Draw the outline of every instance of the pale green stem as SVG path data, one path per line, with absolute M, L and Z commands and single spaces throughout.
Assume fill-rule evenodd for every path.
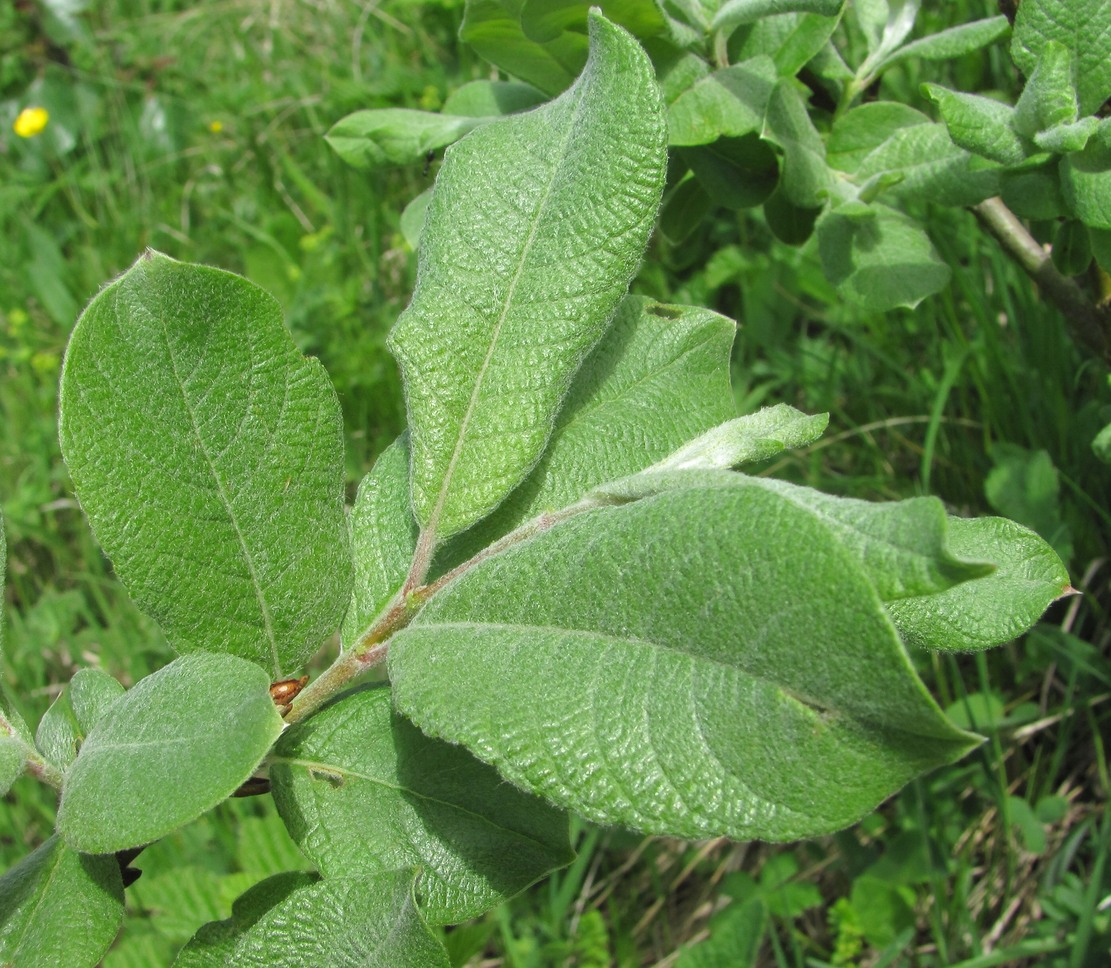
M 342 654 L 295 699 L 285 717 L 286 724 L 291 724 L 302 720 L 317 710 L 356 678 L 383 661 L 387 656 L 390 636 L 409 624 L 427 600 L 456 578 L 482 561 L 540 533 L 571 517 L 610 502 L 589 496 L 558 512 L 543 514 L 527 522 L 435 581 L 406 592 L 404 586 L 378 617 L 347 651 Z M 422 580 L 430 565 L 431 552 L 427 549 L 421 551 L 420 541 L 406 583 Z
M 61 789 L 63 778 L 63 773 L 44 759 L 39 752 L 27 743 L 14 728 L 6 716 L 0 713 L 0 733 L 6 734 L 17 741 L 24 748 L 26 761 L 25 770 L 41 781 L 57 789 Z

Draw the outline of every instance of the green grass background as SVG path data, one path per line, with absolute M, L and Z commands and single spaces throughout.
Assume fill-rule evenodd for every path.
M 447 939 L 458 964 L 527 966 L 744 965 L 1097 966 L 1111 964 L 1111 822 L 1106 813 L 1111 712 L 1108 605 L 1111 472 L 1092 452 L 1091 439 L 1111 417 L 1107 373 L 1068 342 L 1061 320 L 964 211 L 930 211 L 930 235 L 955 272 L 951 286 L 915 310 L 868 316 L 842 301 L 823 277 L 814 252 L 779 246 L 752 215 L 719 216 L 681 253 L 655 242 L 636 287 L 665 299 L 709 305 L 740 320 L 733 381 L 742 411 L 778 401 L 832 415 L 824 441 L 767 469 L 839 494 L 881 499 L 935 492 L 959 513 L 1004 513 L 1038 529 L 1066 558 L 1081 596 L 1059 603 L 1024 640 L 985 655 L 924 657 L 922 675 L 955 718 L 985 733 L 990 741 L 961 764 L 924 777 L 849 832 L 804 845 L 690 844 L 577 825 L 580 858 L 572 867 Z M 99 665 L 129 685 L 170 658 L 164 638 L 119 589 L 75 505 L 57 447 L 55 386 L 67 336 L 84 302 L 147 247 L 243 273 L 278 296 L 300 348 L 322 359 L 334 379 L 346 417 L 348 474 L 352 487 L 404 423 L 400 387 L 383 339 L 411 292 L 416 258 L 399 231 L 400 211 L 433 179 L 436 166 L 368 175 L 343 166 L 321 139 L 333 122 L 358 107 L 437 107 L 452 89 L 491 70 L 455 39 L 463 4 L 321 0 L 107 0 L 89 4 L 11 0 L 0 5 L 0 494 L 8 535 L 4 684 L 33 723 L 78 667 Z M 162 965 L 202 922 L 227 916 L 233 897 L 273 870 L 304 864 L 266 801 L 233 802 L 142 854 L 143 877 L 128 891 L 129 921 L 106 966 Z M 1016 78 L 1002 48 L 952 65 L 908 65 L 885 80 L 885 96 L 916 103 L 922 79 L 1014 95 Z M 43 839 L 53 823 L 51 792 L 23 778 L 0 810 L 0 856 L 8 867 Z M 955 0 L 923 12 L 918 32 L 994 13 L 988 0 Z M 37 139 L 18 139 L 10 126 L 21 106 L 47 106 L 51 122 Z

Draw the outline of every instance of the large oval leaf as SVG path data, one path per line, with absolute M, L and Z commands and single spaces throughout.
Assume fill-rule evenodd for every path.
M 282 729 L 282 721 L 269 694 L 269 677 L 255 665 L 232 656 L 198 653 L 180 658 L 146 678 L 113 703 L 89 733 L 66 774 L 56 826 L 71 847 L 90 853 L 107 853 L 143 845 L 165 835 L 226 799 L 252 774 Z
M 817 517 L 770 490 L 726 488 L 669 492 L 625 507 L 586 513 L 478 565 L 449 585 L 391 642 L 390 671 L 398 707 L 429 734 L 464 744 L 511 780 L 598 821 L 680 836 L 792 839 L 837 829 L 860 818 L 915 775 L 963 755 L 977 740 L 951 726 L 925 691 L 860 564 Z
M 68 347 L 61 383 L 60 432 L 63 454 L 94 532 L 135 602 L 162 624 L 175 650 L 223 650 L 259 662 L 276 678 L 301 664 L 338 625 L 348 602 L 350 571 L 343 503 L 342 423 L 337 398 L 320 363 L 300 355 L 283 324 L 278 303 L 248 281 L 227 272 L 177 262 L 148 252 L 126 273 L 96 296 L 79 320 Z
M 423 872 L 417 889 L 423 914 L 434 923 L 454 923 L 476 917 L 572 860 L 566 815 L 504 783 L 497 772 L 459 747 L 429 738 L 393 712 L 388 688 L 370 687 L 348 694 L 285 734 L 275 750 L 270 772 L 277 806 L 294 838 L 327 878 L 417 867 Z
M 410 423 L 413 507 L 423 529 L 442 538 L 465 529 L 497 506 L 540 457 L 574 373 L 606 327 L 639 264 L 661 197 L 666 161 L 666 136 L 661 100 L 648 58 L 629 35 L 595 14 L 590 18 L 591 56 L 580 79 L 560 98 L 532 112 L 493 122 L 475 131 L 448 150 L 429 208 L 422 238 L 417 288 L 388 341 L 403 374 Z

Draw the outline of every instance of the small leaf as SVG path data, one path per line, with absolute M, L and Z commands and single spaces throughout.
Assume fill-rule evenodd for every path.
M 1060 161 L 1059 168 L 1063 195 L 1075 216 L 1091 228 L 1102 229 L 1111 229 L 1111 146 L 1104 145 L 1098 138 L 1092 138 L 1083 151 L 1066 155 Z
M 786 199 L 780 187 L 764 202 L 763 211 L 770 230 L 777 239 L 789 245 L 798 246 L 807 241 L 813 233 L 816 221 L 823 209 L 819 207 L 804 207 L 796 206 Z
M 775 189 L 779 180 L 779 166 L 774 151 L 754 133 L 739 138 L 723 137 L 708 145 L 678 149 L 678 155 L 690 168 L 706 192 L 721 205 L 733 209 L 749 208 L 762 204 Z
M 776 66 L 767 56 L 760 56 L 717 71 L 691 85 L 670 104 L 668 115 L 669 143 L 673 146 L 683 146 L 709 144 L 724 136 L 737 137 L 761 130 L 771 94 L 776 81 Z
M 107 710 L 90 732 L 65 777 L 57 822 L 58 830 L 72 847 L 92 853 L 107 853 L 142 845 L 168 834 L 227 798 L 251 775 L 283 727 L 269 692 L 269 678 L 258 666 L 232 656 L 198 653 L 180 658 L 139 682 Z
M 1106 55 L 1111 46 L 1111 7 L 1102 0 L 1037 0 L 1018 5 L 1014 25 L 1011 53 L 1016 65 L 1029 77 L 1034 71 L 1048 44 L 1058 42 L 1071 52 L 1075 61 L 1080 115 L 1093 114 L 1111 94 L 1111 60 Z
M 0 734 L 0 796 L 5 796 L 18 778 L 23 774 L 28 758 L 28 746 L 16 736 Z
M 716 13 L 711 24 L 711 30 L 728 30 L 744 24 L 749 24 L 766 17 L 788 13 L 814 13 L 827 17 L 839 16 L 845 0 L 727 0 Z
M 116 858 L 84 855 L 66 846 L 58 836 L 52 836 L 41 846 L 0 878 L 0 963 L 27 968 L 83 968 L 98 965 L 115 938 L 123 919 L 123 887 Z
M 739 62 L 758 56 L 771 55 L 779 78 L 791 78 L 828 48 L 830 38 L 840 22 L 840 14 L 833 16 L 799 13 L 787 13 L 767 17 L 743 28 L 730 38 L 729 51 L 732 61 Z
M 419 524 L 431 535 L 452 536 L 486 515 L 518 484 L 543 451 L 562 398 L 585 355 L 602 334 L 639 263 L 662 193 L 666 152 L 663 116 L 650 62 L 628 34 L 596 15 L 591 18 L 592 57 L 579 81 L 562 97 L 530 113 L 496 121 L 474 132 L 449 152 L 439 175 L 422 238 L 417 290 L 388 342 L 402 369 L 410 421 L 413 505 Z
M 850 111 L 835 123 L 827 148 L 830 165 L 853 174 L 858 186 L 881 176 L 900 176 L 886 191 L 887 197 L 901 201 L 928 202 L 951 206 L 969 206 L 997 194 L 1001 188 L 998 170 L 984 167 L 983 162 L 955 144 L 944 125 L 931 122 L 926 116 L 909 108 L 889 102 L 873 102 Z
M 520 5 L 521 26 L 526 36 L 542 44 L 555 39 L 566 30 L 583 30 L 587 22 L 587 15 L 592 6 L 599 7 L 606 18 L 624 28 L 638 38 L 646 38 L 665 32 L 667 20 L 657 0 L 524 0 Z
M 482 118 L 457 116 L 406 109 L 359 110 L 341 119 L 328 132 L 325 139 L 344 161 L 356 168 L 371 171 L 393 166 L 423 162 L 428 152 L 450 145 L 484 122 Z
M 243 278 L 214 269 L 180 263 L 150 252 L 97 295 L 79 319 L 68 348 L 61 381 L 60 434 L 63 454 L 94 532 L 135 602 L 163 626 L 172 646 L 180 652 L 202 649 L 227 651 L 266 666 L 274 679 L 301 664 L 338 625 L 350 596 L 350 564 L 343 504 L 342 420 L 336 395 L 318 360 L 301 357 L 283 324 L 277 302 Z
M 428 206 L 432 196 L 433 189 L 429 188 L 422 192 L 408 203 L 404 209 L 400 218 L 400 229 L 406 241 L 414 251 L 418 250 L 421 235 L 425 221 Z
M 784 79 L 776 85 L 769 100 L 762 138 L 780 147 L 784 156 L 781 187 L 786 198 L 797 207 L 814 207 L 823 204 L 829 187 L 830 173 L 825 158 L 824 144 L 811 119 L 802 95 L 793 79 Z
M 313 880 L 311 875 L 292 873 L 272 877 L 251 889 L 235 903 L 231 920 L 204 925 L 174 961 L 175 968 L 349 968 L 450 968 L 442 943 L 433 936 L 421 918 L 412 895 L 412 873 L 391 871 L 372 875 Z
M 428 734 L 463 744 L 513 782 L 600 822 L 676 836 L 793 839 L 851 824 L 919 772 L 962 756 L 976 740 L 950 726 L 918 680 L 868 579 L 826 525 L 782 497 L 758 488 L 674 490 L 640 502 L 584 513 L 477 565 L 448 584 L 391 643 L 389 661 L 396 705 Z
M 1052 220 L 1062 217 L 1066 211 L 1066 205 L 1062 193 L 1061 181 L 1056 162 L 1050 165 L 1030 171 L 1004 172 L 1001 179 L 1001 196 L 1005 205 L 1021 218 L 1044 220 Z
M 1061 124 L 1035 134 L 1033 140 L 1038 147 L 1045 151 L 1057 154 L 1067 154 L 1082 151 L 1087 145 L 1092 136 L 1098 132 L 1101 122 L 1096 118 L 1091 116 L 1070 124 Z
M 925 84 L 922 91 L 938 106 L 943 119 L 954 142 L 968 151 L 1004 165 L 1017 165 L 1023 162 L 1030 152 L 1029 143 L 1024 140 L 1013 127 L 1014 109 L 1000 102 L 982 96 L 952 91 L 935 84 Z
M 896 63 L 911 58 L 919 58 L 925 60 L 953 60 L 986 47 L 1006 35 L 1010 28 L 1007 17 L 1001 15 L 957 25 L 919 39 L 900 47 L 884 60 L 881 69 L 885 70 Z
M 736 418 L 705 433 L 647 469 L 644 473 L 691 469 L 723 469 L 734 468 L 744 463 L 767 460 L 788 449 L 807 445 L 820 437 L 828 425 L 829 414 L 807 415 L 786 404 L 777 404 L 752 414 Z
M 526 36 L 521 24 L 518 4 L 515 12 L 501 0 L 466 0 L 464 17 L 460 30 L 460 38 L 469 45 L 484 59 L 509 74 L 529 83 L 548 95 L 558 94 L 571 84 L 587 59 L 587 39 L 579 33 L 565 32 L 545 44 L 537 43 Z
M 1078 220 L 1066 219 L 1059 224 L 1054 234 L 1051 252 L 1053 264 L 1063 275 L 1075 276 L 1086 272 L 1091 265 L 1093 254 L 1088 228 Z
M 341 636 L 345 648 L 350 647 L 400 588 L 412 563 L 417 537 L 417 529 L 409 503 L 409 455 L 406 435 L 402 435 L 380 455 L 373 468 L 360 484 L 350 516 L 354 578 L 352 600 L 342 625 Z
M 538 106 L 546 100 L 544 94 L 531 85 L 519 82 L 482 79 L 469 82 L 451 92 L 445 100 L 442 108 L 443 114 L 477 118 L 498 117 L 518 113 Z
M 35 743 L 44 756 L 57 767 L 64 770 L 72 763 L 82 742 L 94 725 L 124 692 L 124 686 L 102 670 L 90 668 L 77 670 L 70 682 L 44 715 L 36 731 Z
M 275 750 L 271 774 L 277 807 L 295 840 L 327 879 L 418 867 L 422 872 L 417 891 L 422 913 L 433 923 L 456 923 L 478 916 L 574 858 L 568 840 L 567 817 L 550 806 L 504 783 L 497 772 L 462 749 L 427 737 L 392 710 L 389 688 L 368 687 L 346 695 L 286 733 Z
M 950 547 L 959 556 L 991 562 L 997 569 L 986 577 L 956 585 L 943 593 L 889 603 L 888 609 L 905 642 L 918 648 L 948 651 L 980 651 L 1010 641 L 1030 628 L 1053 600 L 1068 592 L 1068 575 L 1058 556 L 1036 533 L 1003 518 L 960 519 L 950 518 Z
M 940 259 L 921 224 L 898 211 L 882 204 L 874 204 L 864 209 L 861 215 L 847 214 L 839 209 L 826 212 L 819 219 L 817 228 L 819 251 L 827 278 L 843 292 L 870 309 L 884 311 L 903 306 L 911 308 L 947 285 L 951 274 L 948 266 Z
M 1037 133 L 1056 126 L 1073 124 L 1078 118 L 1078 106 L 1071 51 L 1064 45 L 1051 41 L 1041 50 L 1035 70 L 1030 76 L 1015 108 L 1013 123 L 1016 131 L 1028 138 L 1034 138 Z

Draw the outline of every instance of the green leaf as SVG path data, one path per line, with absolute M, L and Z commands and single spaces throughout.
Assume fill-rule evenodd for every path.
M 1014 109 L 1000 102 L 982 96 L 952 91 L 935 84 L 924 84 L 922 90 L 937 106 L 955 144 L 973 153 L 1005 165 L 1017 165 L 1024 161 L 1030 152 L 1028 145 L 1013 127 Z
M 275 750 L 271 775 L 276 804 L 293 837 L 327 879 L 418 867 L 422 872 L 417 888 L 421 911 L 433 923 L 455 923 L 477 917 L 573 859 L 565 814 L 505 783 L 497 772 L 462 749 L 430 738 L 393 712 L 389 688 L 373 686 L 346 695 L 286 733 Z
M 871 584 L 829 528 L 792 502 L 762 488 L 674 490 L 646 500 L 580 515 L 479 564 L 447 585 L 392 642 L 389 658 L 396 705 L 428 734 L 463 744 L 513 782 L 599 822 L 683 837 L 724 836 L 781 840 L 813 835 L 852 823 L 916 774 L 964 755 L 976 740 L 950 726 L 918 680 Z
M 885 59 L 880 69 L 886 69 L 894 64 L 910 58 L 919 58 L 925 60 L 953 60 L 986 47 L 1006 35 L 1011 28 L 1006 17 L 1001 15 L 951 27 L 919 39 L 897 49 Z
M 325 139 L 344 161 L 356 168 L 371 171 L 393 166 L 422 162 L 428 152 L 452 144 L 468 132 L 486 122 L 483 118 L 456 116 L 406 109 L 359 110 L 341 119 L 328 132 Z
M 231 919 L 203 926 L 174 961 L 175 968 L 349 968 L 450 968 L 445 951 L 421 918 L 412 895 L 412 874 L 399 870 L 373 875 L 312 880 L 311 875 L 297 873 L 274 876 L 251 889 L 236 902 Z
M 454 90 L 445 99 L 442 110 L 444 114 L 476 118 L 498 117 L 518 113 L 536 107 L 546 100 L 545 94 L 526 83 L 483 79 L 469 82 Z
M 124 914 L 123 891 L 119 866 L 114 856 L 98 857 L 80 854 L 68 847 L 56 836 L 52 836 L 41 846 L 0 878 L 0 962 L 25 968 L 80 968 L 98 965 L 118 933 Z
M 809 239 L 813 232 L 816 221 L 822 210 L 818 207 L 802 207 L 794 205 L 785 198 L 780 186 L 765 202 L 763 208 L 764 215 L 770 229 L 775 237 L 786 244 L 796 246 L 801 245 Z
M 732 426 L 728 424 L 706 435 L 709 446 L 690 445 L 644 472 L 597 488 L 597 494 L 625 500 L 636 500 L 669 490 L 699 488 L 764 489 L 814 515 L 858 562 L 883 602 L 944 591 L 959 583 L 991 574 L 995 566 L 982 561 L 964 560 L 953 552 L 948 545 L 948 518 L 939 499 L 924 497 L 895 502 L 871 502 L 839 497 L 773 479 L 721 472 L 737 463 L 736 454 L 720 437 Z M 797 446 L 817 437 L 824 428 L 826 414 L 810 418 L 782 404 L 731 424 L 751 420 L 754 426 L 741 429 L 738 444 L 746 445 L 744 429 L 760 434 L 760 424 L 768 425 L 767 430 Z M 761 441 L 758 436 L 753 442 L 758 454 Z
M 762 204 L 775 189 L 779 180 L 779 167 L 775 152 L 753 132 L 740 138 L 724 137 L 710 144 L 691 148 L 678 149 L 679 157 L 688 165 L 707 193 L 721 205 L 734 209 L 750 208 Z
M 28 760 L 28 746 L 16 736 L 0 734 L 0 796 L 6 795 L 14 783 L 22 776 Z
M 1104 229 L 1089 229 L 1089 235 L 1093 250 L 1093 255 L 1103 272 L 1111 273 L 1111 231 Z M 1098 448 L 1097 455 L 1105 453 L 1104 449 Z M 1100 433 L 1100 437 L 1105 437 L 1104 431 Z M 1111 445 L 1111 438 L 1106 442 Z M 1111 451 L 1106 451 L 1110 457 Z M 1104 460 L 1103 455 L 1099 459 Z
M 760 898 L 753 898 L 743 902 L 737 901 L 715 914 L 709 924 L 709 937 L 699 943 L 683 948 L 674 968 L 756 968 L 768 920 L 767 904 Z
M 786 404 L 777 404 L 754 413 L 736 418 L 708 431 L 645 470 L 644 474 L 691 469 L 723 469 L 734 468 L 744 463 L 768 460 L 788 449 L 804 446 L 819 438 L 828 425 L 829 414 L 807 415 Z
M 283 727 L 270 695 L 268 676 L 254 664 L 228 655 L 198 653 L 180 658 L 139 682 L 109 708 L 88 734 L 65 778 L 56 826 L 71 847 L 92 853 L 108 853 L 146 844 L 191 821 L 232 794 L 254 771 Z
M 1035 134 L 1033 140 L 1038 147 L 1045 151 L 1057 154 L 1066 154 L 1082 151 L 1087 145 L 1091 137 L 1099 132 L 1100 122 L 1096 117 L 1088 117 L 1070 124 L 1061 124 Z
M 593 7 L 599 7 L 606 18 L 624 28 L 638 38 L 646 38 L 665 32 L 667 20 L 657 0 L 525 0 L 520 6 L 521 27 L 528 38 L 542 44 L 555 39 L 566 30 L 582 31 L 586 27 L 588 11 Z
M 905 642 L 919 648 L 947 651 L 980 651 L 1009 641 L 1028 630 L 1053 600 L 1069 592 L 1067 571 L 1054 551 L 1035 532 L 1002 518 L 954 519 L 950 519 L 949 541 L 952 551 L 959 556 L 991 562 L 997 569 L 988 576 L 953 587 L 943 593 L 889 603 L 888 609 Z
M 43 716 L 36 731 L 35 742 L 38 748 L 51 763 L 64 770 L 72 763 L 84 738 L 95 724 L 124 692 L 124 686 L 102 670 L 89 668 L 78 670 L 69 683 Z
M 769 16 L 791 13 L 814 13 L 827 17 L 839 16 L 845 0 L 727 0 L 716 13 L 710 26 L 714 30 L 729 30 L 741 25 L 751 23 Z
M 343 504 L 344 469 L 341 414 L 334 390 L 318 360 L 301 357 L 282 322 L 278 304 L 263 291 L 230 272 L 180 263 L 151 251 L 94 298 L 77 323 L 68 347 L 61 381 L 60 434 L 63 454 L 94 533 L 135 602 L 162 625 L 176 651 L 222 650 L 264 665 L 275 679 L 301 664 L 339 624 L 350 595 L 350 564 Z
M 670 104 L 668 113 L 669 143 L 674 146 L 709 144 L 724 136 L 737 137 L 761 130 L 770 96 L 776 81 L 775 65 L 767 56 L 760 56 L 715 72 L 693 84 Z
M 921 0 L 854 0 L 850 9 L 865 38 L 869 54 L 867 62 L 874 65 L 873 70 L 878 70 L 885 60 L 900 47 L 913 28 Z
M 1066 205 L 1062 192 L 1062 185 L 1057 163 L 1051 165 L 1028 171 L 1004 172 L 1001 179 L 1001 196 L 1006 206 L 1021 218 L 1044 220 L 1061 218 L 1066 213 Z
M 735 414 L 735 406 L 729 384 L 730 354 L 737 324 L 709 310 L 660 304 L 641 296 L 628 296 L 622 303 L 612 326 L 581 369 L 567 397 L 544 455 L 528 478 L 489 519 L 444 549 L 447 562 L 460 563 L 534 516 L 563 508 L 579 500 L 593 487 L 640 470 Z
M 1063 45 L 1052 41 L 1045 45 L 1016 105 L 1013 120 L 1014 129 L 1027 138 L 1033 138 L 1037 133 L 1056 126 L 1073 124 L 1078 118 L 1078 105 L 1071 51 Z
M 850 111 L 835 123 L 827 148 L 830 165 L 853 174 L 855 183 L 862 185 L 877 176 L 899 175 L 899 180 L 885 190 L 886 197 L 903 202 L 929 202 L 949 206 L 970 206 L 996 194 L 1000 191 L 1000 177 L 997 170 L 984 167 L 982 162 L 953 143 L 945 126 L 932 122 L 918 111 L 890 102 L 873 102 Z
M 1053 238 L 1051 253 L 1053 264 L 1063 275 L 1075 276 L 1086 272 L 1091 265 L 1093 254 L 1088 228 L 1081 222 L 1067 218 L 1058 225 Z
M 729 59 L 735 63 L 770 54 L 779 78 L 792 78 L 806 65 L 825 50 L 841 16 L 824 16 L 813 14 L 788 13 L 768 17 L 739 30 L 730 37 L 728 48 Z
M 993 466 L 984 483 L 984 492 L 989 504 L 999 514 L 1035 531 L 1050 543 L 1064 561 L 1071 559 L 1073 543 L 1070 529 L 1061 512 L 1059 474 L 1046 450 L 1031 451 L 1021 446 L 1001 443 L 992 446 L 991 457 Z
M 1049 43 L 1058 42 L 1070 50 L 1075 61 L 1080 115 L 1093 114 L 1111 94 L 1111 59 L 1106 55 L 1111 46 L 1111 8 L 1102 0 L 1035 0 L 1017 6 L 1011 50 L 1016 65 L 1029 77 L 1036 69 L 1039 60 Z
M 704 220 L 716 207 L 714 203 L 697 178 L 690 174 L 665 196 L 659 219 L 659 231 L 673 246 L 683 242 L 701 226 Z
M 400 588 L 408 573 L 416 547 L 417 529 L 409 504 L 409 457 L 407 435 L 403 434 L 380 455 L 371 471 L 360 484 L 350 516 L 354 578 L 352 599 L 341 629 L 341 638 L 345 648 L 350 647 Z
M 440 172 L 422 239 L 418 283 L 412 301 L 390 335 L 389 344 L 402 369 L 410 421 L 413 506 L 424 531 L 442 538 L 461 531 L 490 512 L 516 486 L 543 452 L 561 401 L 578 366 L 604 330 L 640 261 L 662 194 L 666 156 L 664 119 L 649 60 L 628 34 L 598 16 L 591 15 L 592 56 L 582 76 L 564 96 L 528 114 L 500 120 L 472 133 L 450 152 Z
M 433 189 L 429 188 L 422 192 L 408 203 L 402 213 L 399 226 L 406 241 L 414 251 L 418 250 L 421 235 L 426 218 L 427 209 L 432 197 Z
M 769 99 L 762 137 L 782 149 L 784 157 L 781 186 L 786 198 L 795 205 L 801 207 L 815 207 L 823 204 L 829 187 L 830 173 L 825 158 L 824 144 L 811 119 L 802 95 L 794 79 L 784 79 L 776 85 Z
M 862 215 L 844 213 L 836 209 L 824 213 L 819 219 L 817 227 L 819 251 L 827 278 L 843 292 L 870 309 L 884 311 L 902 306 L 913 308 L 925 298 L 941 290 L 949 281 L 950 269 L 937 255 L 922 225 L 900 212 L 885 205 L 877 204 L 867 207 Z
M 1090 227 L 1100 229 L 1111 229 L 1111 146 L 1104 145 L 1099 139 L 1093 138 L 1082 151 L 1064 156 L 1059 165 L 1063 196 L 1077 218 Z
M 520 21 L 520 11 L 524 0 L 466 0 L 464 17 L 460 30 L 460 38 L 469 45 L 484 59 L 509 74 L 529 83 L 548 95 L 556 94 L 571 85 L 587 58 L 587 39 L 577 32 L 565 32 L 543 45 L 526 37 Z

